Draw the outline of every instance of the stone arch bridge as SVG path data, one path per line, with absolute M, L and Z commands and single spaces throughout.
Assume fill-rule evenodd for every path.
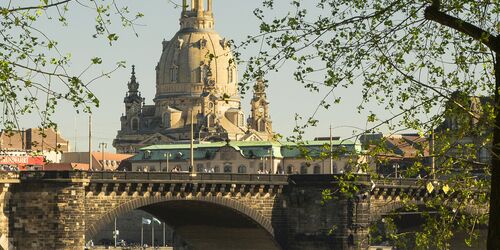
M 366 175 L 359 175 L 356 183 L 361 189 L 354 198 L 335 199 L 322 206 L 322 189 L 335 188 L 337 183 L 333 175 L 288 175 L 201 174 L 150 172 L 84 172 L 34 171 L 17 173 L 0 173 L 0 247 L 4 249 L 79 249 L 101 229 L 119 216 L 136 209 L 142 209 L 165 221 L 195 249 L 360 249 L 368 246 L 368 229 L 370 222 L 391 211 L 400 207 L 399 196 L 410 194 L 418 204 L 428 195 L 424 188 L 416 184 L 416 180 L 389 180 L 373 182 Z

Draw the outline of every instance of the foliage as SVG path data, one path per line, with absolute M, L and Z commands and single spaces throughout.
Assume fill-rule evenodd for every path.
M 70 73 L 76 71 L 69 68 L 71 61 L 71 54 L 60 50 L 60 45 L 56 38 L 50 36 L 46 25 L 68 25 L 70 12 L 77 9 L 89 10 L 94 14 L 95 33 L 90 35 L 95 38 L 104 37 L 111 46 L 120 37 L 110 29 L 113 20 L 121 22 L 121 26 L 133 28 L 137 19 L 143 16 L 140 12 L 132 16 L 127 7 L 120 7 L 115 0 L 87 0 L 83 1 L 69 0 L 54 0 L 14 1 L 10 0 L 0 3 L 0 34 L 3 38 L 0 42 L 0 98 L 2 107 L 2 127 L 7 130 L 19 128 L 18 121 L 20 117 L 32 113 L 38 114 L 42 128 L 57 127 L 51 118 L 55 111 L 60 101 L 67 101 L 72 104 L 77 111 L 91 112 L 91 107 L 99 107 L 99 101 L 89 88 L 90 84 L 103 77 L 109 77 L 112 72 L 119 68 L 124 66 L 124 62 L 117 62 L 115 69 L 93 76 L 88 75 L 89 70 L 97 65 L 102 64 L 102 59 L 95 55 L 89 57 L 89 65 L 78 74 Z
M 487 208 L 490 170 L 488 159 L 481 158 L 485 150 L 495 157 L 493 131 L 497 109 L 492 96 L 496 94 L 494 65 L 500 46 L 498 35 L 500 31 L 500 2 L 496 0 L 481 1 L 471 0 L 322 0 L 308 1 L 294 0 L 290 2 L 288 14 L 277 18 L 271 12 L 284 9 L 283 3 L 272 0 L 264 0 L 262 7 L 254 11 L 255 16 L 261 21 L 259 34 L 242 43 L 243 48 L 258 45 L 262 48 L 257 56 L 250 57 L 240 87 L 244 90 L 250 88 L 248 83 L 270 72 L 279 71 L 286 63 L 295 66 L 294 78 L 310 91 L 319 92 L 326 89 L 327 93 L 318 102 L 318 106 L 328 109 L 344 98 L 333 95 L 338 88 L 359 88 L 362 94 L 362 102 L 357 108 L 359 112 L 367 108 L 370 113 L 366 120 L 377 125 L 364 133 L 374 132 L 383 127 L 394 133 L 403 130 L 414 130 L 427 139 L 412 143 L 419 149 L 414 161 L 401 170 L 402 177 L 421 177 L 420 185 L 426 186 L 431 198 L 425 204 L 426 208 L 438 212 L 441 216 L 427 216 L 421 231 L 414 233 L 416 245 L 423 248 L 449 248 L 448 242 L 455 231 L 462 230 L 469 234 L 468 243 L 474 238 L 476 225 L 487 220 L 486 215 L 466 211 L 472 206 Z M 369 146 L 372 165 L 390 164 L 397 155 L 384 139 Z M 297 124 L 293 140 L 301 140 L 305 129 L 318 123 L 313 114 L 304 124 Z M 393 117 L 383 120 L 369 107 L 383 106 Z M 325 191 L 323 195 L 328 199 L 332 197 L 332 192 Z M 431 163 L 431 159 L 436 159 L 435 168 Z

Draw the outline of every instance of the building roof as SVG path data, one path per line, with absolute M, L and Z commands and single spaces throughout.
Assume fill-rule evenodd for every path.
M 104 160 L 115 161 L 119 162 L 132 157 L 134 156 L 130 154 L 120 154 L 104 152 L 104 155 L 103 154 L 102 152 L 92 152 L 92 155 L 94 159 L 98 161 L 102 161 L 104 156 Z
M 267 141 L 231 141 L 229 142 L 197 143 L 193 145 L 194 149 L 194 159 L 211 159 L 222 148 L 228 146 L 240 152 L 243 157 L 248 158 L 276 157 L 277 158 L 302 158 L 306 151 L 309 156 L 318 158 L 323 156 L 328 153 L 330 141 L 306 141 L 299 144 L 291 142 Z M 141 148 L 139 153 L 130 160 L 134 161 L 147 160 L 157 161 L 166 160 L 166 154 L 169 154 L 169 160 L 173 161 L 178 160 L 186 160 L 190 158 L 190 144 L 164 144 L 162 145 L 155 145 Z M 348 154 L 361 151 L 361 146 L 350 141 L 346 140 L 331 141 L 335 152 L 339 154 Z
M 62 171 L 81 170 L 88 171 L 89 169 L 89 164 L 83 163 L 48 163 L 43 166 L 43 170 L 46 171 Z
M 386 139 L 395 153 L 405 158 L 411 158 L 419 156 L 429 156 L 429 149 L 427 143 L 427 138 L 414 135 L 403 135 L 400 137 L 387 137 Z

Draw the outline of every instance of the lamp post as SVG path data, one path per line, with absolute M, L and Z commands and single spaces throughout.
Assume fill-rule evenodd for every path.
M 431 156 L 431 173 L 433 180 L 436 180 L 435 162 L 435 140 L 434 127 L 432 127 L 431 132 L 430 144 L 430 148 L 429 152 Z
M 100 145 L 99 146 L 101 149 L 101 153 L 102 169 L 100 170 L 105 170 L 104 163 L 105 162 L 104 159 L 104 151 L 107 147 L 107 143 L 102 142 L 98 144 Z
M 88 125 L 88 136 L 89 146 L 88 144 L 89 150 L 89 170 L 92 171 L 93 171 L 93 166 L 92 147 L 92 116 L 90 112 L 89 116 Z
M 332 131 L 332 127 L 330 124 L 329 132 L 330 148 L 330 174 L 334 174 L 333 156 L 333 146 Z
M 169 153 L 165 153 L 164 156 L 166 159 L 166 172 L 170 171 L 169 170 L 169 159 L 171 156 L 171 154 Z
M 194 111 L 192 107 L 191 112 L 191 124 L 190 128 L 191 132 L 190 145 L 190 162 L 191 172 L 191 176 L 194 177 L 196 176 L 196 171 L 194 165 Z
M 269 169 L 270 167 L 269 174 L 272 174 L 274 171 L 273 157 L 272 150 L 272 145 L 270 149 L 268 149 L 268 155 L 270 158 L 270 164 Z
M 261 157 L 262 162 L 263 166 L 262 168 L 262 172 L 265 173 L 266 169 L 266 157 L 264 156 L 265 157 Z
M 354 126 L 346 125 L 337 126 L 333 127 L 330 124 L 329 130 L 329 134 L 330 152 L 330 174 L 334 174 L 335 170 L 334 168 L 333 153 L 333 141 L 332 130 L 338 128 L 353 128 L 359 130 L 365 131 L 366 132 L 368 130 Z M 357 137 L 360 135 L 357 135 L 356 138 L 357 141 Z
M 398 165 L 397 163 L 393 165 L 393 167 L 395 170 L 395 178 L 398 178 L 398 173 L 399 163 Z
M 117 240 L 119 233 L 119 231 L 117 229 L 117 219 L 115 216 L 114 221 L 114 229 L 113 233 L 114 243 L 115 249 L 117 246 Z

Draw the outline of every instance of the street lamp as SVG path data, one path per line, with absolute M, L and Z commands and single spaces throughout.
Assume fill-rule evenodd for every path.
M 274 170 L 273 168 L 274 168 L 273 158 L 272 149 L 272 145 L 270 149 L 268 149 L 268 155 L 270 158 L 269 174 L 272 174 Z
M 330 147 L 330 174 L 334 174 L 335 170 L 334 168 L 333 155 L 333 143 L 332 130 L 338 128 L 355 128 L 353 129 L 368 131 L 365 129 L 354 126 L 346 125 L 337 126 L 333 127 L 330 125 L 329 131 Z M 356 139 L 357 141 L 357 137 L 360 135 L 356 136 Z
M 169 159 L 171 156 L 171 154 L 169 153 L 165 153 L 164 156 L 166 159 L 166 172 L 170 171 L 169 170 Z
M 105 163 L 104 158 L 104 153 L 105 153 L 104 151 L 107 147 L 107 143 L 105 143 L 101 142 L 100 144 L 99 142 L 99 146 L 101 149 L 102 158 L 101 156 L 102 168 L 102 170 L 105 170 L 104 161 Z
M 397 164 L 393 164 L 393 168 L 395 169 L 395 178 L 398 178 L 398 172 L 399 164 L 395 163 Z
M 191 177 L 195 177 L 196 176 L 196 172 L 194 166 L 194 111 L 192 107 L 191 110 L 191 121 L 190 132 L 191 136 L 190 141 L 190 157 Z

